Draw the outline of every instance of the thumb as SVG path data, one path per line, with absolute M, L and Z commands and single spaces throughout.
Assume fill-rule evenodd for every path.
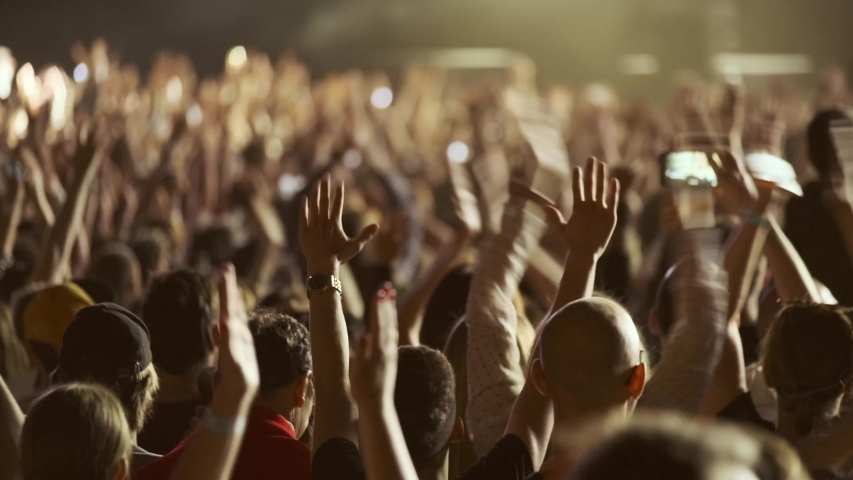
M 379 226 L 375 224 L 366 227 L 352 240 L 359 245 L 358 246 L 360 251 L 379 231 Z

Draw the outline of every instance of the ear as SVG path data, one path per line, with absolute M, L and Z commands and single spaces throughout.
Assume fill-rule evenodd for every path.
M 643 392 L 644 392 L 646 372 L 644 363 L 639 363 L 632 371 L 628 386 L 628 392 L 631 398 L 635 400 L 639 399 Z
M 462 441 L 465 437 L 465 428 L 463 420 L 461 417 L 457 417 L 451 434 L 450 443 L 458 443 Z
M 122 458 L 119 462 L 113 477 L 113 480 L 124 480 L 128 477 L 129 467 L 129 463 L 127 458 Z
M 309 390 L 309 386 L 313 379 L 313 371 L 309 371 L 296 379 L 294 391 L 294 406 L 302 408 L 305 404 Z
M 649 315 L 649 329 L 651 333 L 657 337 L 662 337 L 662 333 L 660 325 L 659 312 L 657 308 L 652 309 Z
M 550 390 L 545 379 L 544 370 L 542 364 L 541 359 L 537 358 L 533 360 L 531 372 L 533 381 L 536 388 L 540 394 L 547 397 L 551 398 Z

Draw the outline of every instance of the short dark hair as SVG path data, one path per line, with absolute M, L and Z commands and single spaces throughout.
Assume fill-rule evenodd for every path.
M 123 243 L 115 242 L 106 244 L 99 248 L 92 260 L 87 276 L 103 282 L 112 287 L 116 302 L 127 308 L 133 308 L 136 306 L 127 304 L 139 299 L 132 297 L 135 286 L 141 286 L 141 274 L 139 262 L 135 254 L 131 248 Z
M 807 134 L 808 156 L 813 166 L 822 179 L 831 173 L 833 163 L 837 163 L 837 156 L 830 128 L 834 122 L 840 121 L 849 123 L 853 126 L 853 120 L 843 111 L 836 109 L 830 109 L 818 113 L 809 124 L 807 130 Z
M 448 272 L 437 286 L 425 309 L 423 326 L 420 336 L 421 343 L 439 350 L 443 348 L 452 329 L 459 318 L 465 313 L 467 301 L 473 275 L 473 267 L 469 265 L 461 265 Z
M 196 233 L 193 237 L 188 256 L 190 266 L 196 268 L 200 267 L 206 263 L 213 267 L 223 264 L 225 262 L 230 261 L 235 249 L 233 235 L 230 229 L 224 226 L 211 226 Z
M 179 270 L 154 278 L 142 310 L 142 318 L 150 332 L 153 361 L 156 366 L 166 372 L 175 375 L 183 375 L 202 365 L 214 349 L 214 343 L 211 330 L 215 322 L 213 308 L 213 288 L 210 282 L 197 272 L 190 270 Z
M 274 390 L 292 385 L 299 377 L 313 369 L 308 329 L 292 317 L 267 310 L 253 312 L 250 316 L 249 327 L 254 341 L 260 376 L 260 387 L 261 393 L 267 393 Z
M 455 379 L 451 365 L 441 352 L 425 346 L 401 346 L 399 350 L 397 381 L 394 395 L 400 422 L 409 452 L 416 467 L 421 468 L 440 458 L 440 454 L 447 450 L 456 419 Z

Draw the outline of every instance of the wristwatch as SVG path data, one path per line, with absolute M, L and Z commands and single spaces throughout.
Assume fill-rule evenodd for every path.
M 309 299 L 312 294 L 317 294 L 324 293 L 330 290 L 335 290 L 342 296 L 342 287 L 339 278 L 332 275 L 318 274 L 309 277 L 307 281 L 307 292 Z

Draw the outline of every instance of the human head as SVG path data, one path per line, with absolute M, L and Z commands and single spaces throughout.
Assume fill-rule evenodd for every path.
M 453 371 L 449 362 L 441 352 L 425 346 L 403 346 L 398 349 L 398 370 L 394 395 L 401 426 L 409 452 L 417 470 L 443 467 L 445 457 L 452 440 L 459 441 L 463 435 L 461 419 L 457 418 L 455 391 L 456 387 Z
M 231 230 L 225 226 L 211 226 L 196 233 L 193 237 L 189 252 L 189 267 L 196 269 L 205 269 L 220 265 L 226 262 L 230 261 L 235 249 L 233 236 Z
M 421 343 L 436 349 L 442 349 L 452 328 L 456 322 L 465 312 L 473 272 L 473 268 L 469 265 L 462 265 L 447 273 L 436 288 L 427 305 L 424 314 L 424 321 L 420 336 Z
M 552 398 L 557 421 L 565 425 L 619 408 L 629 413 L 642 393 L 645 380 L 645 368 L 642 362 L 642 345 L 636 328 L 628 313 L 619 305 L 611 300 L 593 297 L 572 302 L 554 313 L 541 332 L 539 356 L 533 363 L 533 379 L 541 393 Z
M 24 480 L 49 480 L 59 478 L 74 480 L 121 480 L 127 477 L 132 445 L 130 431 L 120 404 L 113 394 L 103 387 L 90 384 L 69 384 L 52 389 L 37 400 L 26 417 L 20 440 L 21 461 Z
M 835 108 L 818 113 L 808 125 L 807 132 L 808 156 L 813 166 L 823 182 L 829 183 L 842 174 L 842 167 L 837 156 L 830 128 L 837 122 L 853 126 L 853 120 L 844 112 Z
M 88 277 L 102 281 L 113 288 L 116 303 L 130 309 L 135 308 L 143 293 L 142 277 L 139 262 L 131 248 L 121 243 L 109 243 L 99 249 L 92 260 L 91 266 L 88 272 Z
M 845 311 L 835 306 L 812 304 L 794 304 L 783 309 L 766 334 L 762 348 L 763 371 L 767 385 L 777 391 L 781 425 L 783 417 L 790 418 L 797 435 L 807 436 L 817 425 L 838 415 L 841 400 L 853 376 L 853 325 Z
M 794 450 L 782 440 L 773 436 L 731 424 L 698 421 L 669 413 L 656 413 L 636 416 L 628 424 L 612 425 L 598 423 L 590 425 L 585 433 L 587 446 L 580 448 L 582 455 L 567 480 L 589 480 L 603 478 L 615 480 L 722 480 L 735 479 L 776 480 L 807 480 L 809 476 Z
M 153 279 L 142 310 L 142 317 L 150 333 L 153 364 L 163 372 L 178 376 L 182 376 L 199 370 L 210 365 L 215 347 L 213 336 L 213 329 L 215 325 L 213 302 L 213 289 L 210 283 L 199 273 L 189 270 L 178 270 Z
M 150 339 L 147 329 L 142 321 L 131 312 L 116 304 L 103 303 L 87 307 L 79 311 L 65 333 L 59 357 L 59 366 L 53 377 L 54 383 L 89 382 L 105 386 L 117 396 L 125 412 L 130 430 L 134 433 L 141 431 L 151 407 L 154 395 L 158 388 L 158 379 L 151 360 Z
M 167 272 L 169 268 L 169 254 L 170 246 L 168 237 L 162 231 L 153 229 L 138 238 L 132 243 L 131 248 L 139 261 L 143 285 L 148 285 L 152 279 L 156 276 Z
M 301 437 L 307 429 L 314 404 L 312 361 L 308 329 L 291 317 L 270 311 L 257 311 L 250 314 L 249 327 L 254 341 L 260 376 L 260 393 L 257 401 L 274 410 L 289 420 L 293 426 L 297 437 Z
M 47 373 L 56 368 L 64 333 L 80 310 L 93 304 L 92 299 L 77 285 L 71 282 L 45 288 L 37 292 L 24 311 L 23 323 L 25 340 L 30 351 Z

